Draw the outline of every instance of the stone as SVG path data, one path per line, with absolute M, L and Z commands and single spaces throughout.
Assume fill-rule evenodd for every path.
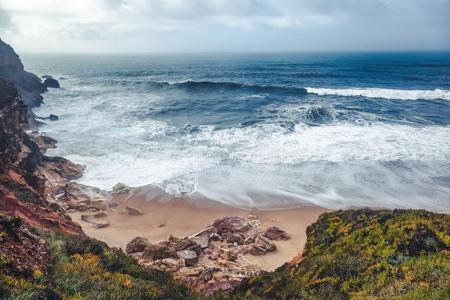
M 264 237 L 265 237 L 271 240 L 286 240 L 290 239 L 290 238 L 286 232 L 276 227 L 270 227 L 263 233 Z
M 222 253 L 221 256 L 224 260 L 229 261 L 233 261 L 237 260 L 237 253 L 235 251 L 228 249 L 222 249 Z
M 103 211 L 101 211 L 99 212 L 94 214 L 93 217 L 96 218 L 103 218 L 107 216 L 107 213 Z
M 177 260 L 172 258 L 166 258 L 161 260 L 162 264 L 166 266 L 172 270 L 172 271 L 176 271 L 181 267 L 181 263 Z
M 126 213 L 130 215 L 137 216 L 142 216 L 143 214 L 143 212 L 136 208 L 131 207 L 127 206 L 125 209 Z
M 144 249 L 142 257 L 144 258 L 153 260 L 167 258 L 170 256 L 165 245 L 157 244 L 148 244 Z
M 191 250 L 180 250 L 182 251 L 177 251 L 177 256 L 181 259 L 183 259 L 187 267 L 192 266 L 196 264 L 198 260 L 198 256 L 196 252 Z
M 202 234 L 204 235 L 196 236 L 189 239 L 191 240 L 197 244 L 203 249 L 207 248 L 209 244 L 209 234 Z
M 117 183 L 112 189 L 112 193 L 115 194 L 127 193 L 130 192 L 131 188 L 128 186 L 122 183 Z
M 127 254 L 129 254 L 139 252 L 143 252 L 146 246 L 150 244 L 149 243 L 148 239 L 141 237 L 136 237 L 127 244 L 125 250 Z
M 258 235 L 258 236 L 255 241 L 255 243 L 254 245 L 263 249 L 267 252 L 272 252 L 276 250 L 276 245 L 271 241 L 267 238 L 262 235 Z M 253 250 L 249 251 L 252 252 L 252 251 Z
M 220 240 L 221 236 L 217 233 L 211 233 L 209 237 L 210 241 L 216 241 Z
M 82 214 L 80 218 L 81 218 L 81 220 L 86 222 L 90 222 L 91 216 L 89 215 Z
M 104 228 L 109 226 L 109 222 L 107 221 L 95 221 L 97 222 L 93 223 L 94 227 L 98 229 Z
M 261 247 L 256 245 L 254 245 L 250 248 L 249 252 L 250 254 L 258 256 L 259 255 L 263 255 L 267 254 L 267 251 Z
M 243 234 L 239 233 L 233 233 L 229 235 L 228 235 L 226 240 L 227 240 L 228 243 L 235 243 L 239 245 L 242 245 L 244 243 L 245 237 Z
M 236 216 L 232 216 L 230 217 L 225 217 L 221 219 L 217 219 L 213 224 L 213 226 L 217 228 L 219 234 L 229 233 L 240 232 L 245 232 L 249 230 L 252 226 L 248 223 L 246 219 L 241 217 Z
M 60 88 L 60 86 L 59 82 L 55 79 L 51 77 L 49 77 L 44 80 L 43 85 L 46 88 Z
M 83 204 L 76 204 L 72 207 L 78 211 L 83 212 L 83 211 L 87 211 L 89 208 L 87 204 L 81 203 Z
M 197 253 L 198 255 L 201 251 L 201 246 L 192 240 L 188 238 L 183 239 L 179 240 L 175 243 L 174 249 L 175 247 L 175 251 L 187 250 L 191 250 Z
M 55 121 L 59 120 L 59 117 L 57 115 L 51 114 L 50 114 L 48 118 L 50 121 Z

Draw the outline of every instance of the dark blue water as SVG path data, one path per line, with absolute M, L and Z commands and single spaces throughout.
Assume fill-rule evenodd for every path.
M 51 91 L 46 97 L 44 106 L 35 111 L 39 114 L 57 113 L 61 120 L 41 128 L 60 140 L 58 153 L 88 166 L 83 182 L 108 189 L 119 181 L 134 185 L 157 184 L 171 194 L 200 195 L 240 206 L 282 207 L 311 202 L 329 207 L 365 206 L 420 207 L 448 210 L 450 205 L 450 52 L 425 53 L 378 53 L 228 54 L 104 56 L 68 55 L 30 55 L 23 58 L 28 69 L 42 75 L 51 74 L 60 79 L 63 89 Z

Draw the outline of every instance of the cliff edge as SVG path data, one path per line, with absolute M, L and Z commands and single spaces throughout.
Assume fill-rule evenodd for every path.
M 30 108 L 38 106 L 42 103 L 42 98 L 41 94 L 45 89 L 39 77 L 32 73 L 25 71 L 22 63 L 19 57 L 15 52 L 13 48 L 0 39 L 0 78 L 11 81 L 17 89 L 22 98 L 23 102 Z

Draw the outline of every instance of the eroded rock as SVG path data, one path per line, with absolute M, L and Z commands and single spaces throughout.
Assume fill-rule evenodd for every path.
M 140 210 L 139 209 L 127 206 L 125 209 L 125 212 L 130 215 L 137 216 L 142 216 L 143 214 L 144 213 Z
M 127 254 L 139 252 L 143 252 L 146 246 L 150 244 L 149 243 L 148 239 L 141 237 L 137 237 L 132 240 L 126 245 L 126 252 Z
M 267 238 L 271 240 L 286 240 L 290 239 L 290 238 L 286 232 L 276 227 L 270 227 L 265 231 L 263 235 Z

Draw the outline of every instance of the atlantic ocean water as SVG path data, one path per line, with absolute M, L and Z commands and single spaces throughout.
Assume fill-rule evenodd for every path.
M 62 88 L 51 90 L 45 94 L 44 105 L 33 110 L 39 116 L 58 115 L 60 119 L 39 128 L 58 140 L 58 147 L 49 154 L 61 155 L 88 167 L 79 182 L 107 189 L 120 182 L 133 186 L 152 184 L 173 195 L 189 197 L 204 197 L 241 207 L 278 208 L 314 204 L 330 208 L 369 207 L 404 208 L 422 208 L 444 212 L 450 212 L 450 52 L 407 53 L 330 53 L 250 54 L 92 55 L 25 55 L 21 57 L 30 71 L 42 75 L 52 75 L 60 81 Z

